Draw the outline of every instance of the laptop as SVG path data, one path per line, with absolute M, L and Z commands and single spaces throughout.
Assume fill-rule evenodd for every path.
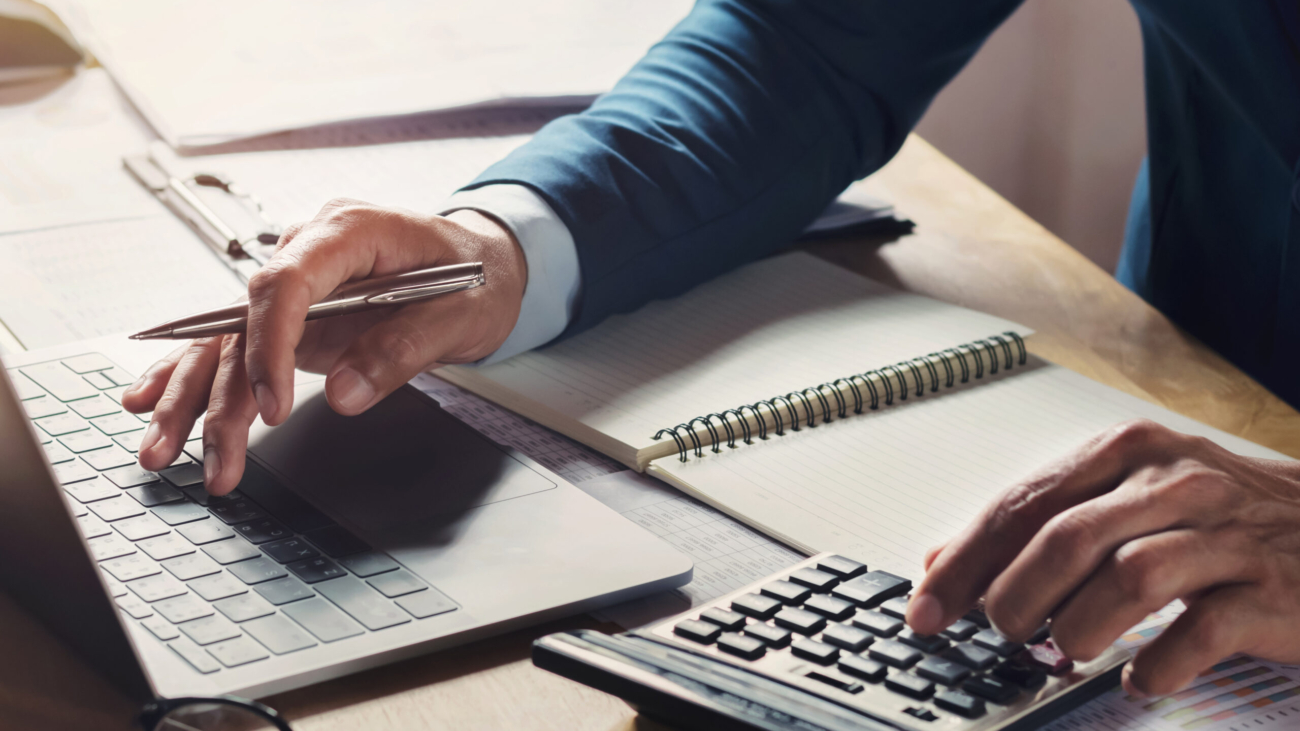
M 176 463 L 157 474 L 142 470 L 133 457 L 147 419 L 127 413 L 118 404 L 122 390 L 170 347 L 117 337 L 6 356 L 0 374 L 0 553 L 0 587 L 133 699 L 231 694 L 257 698 L 505 631 L 683 585 L 693 574 L 689 558 L 520 453 L 498 446 L 457 420 L 416 389 L 406 386 L 360 417 L 339 417 L 325 403 L 322 377 L 300 374 L 293 415 L 279 428 L 254 425 L 246 475 L 234 494 L 214 499 L 203 490 L 200 441 L 192 440 Z

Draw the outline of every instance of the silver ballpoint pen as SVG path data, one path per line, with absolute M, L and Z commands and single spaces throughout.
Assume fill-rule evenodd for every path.
M 486 280 L 481 261 L 426 269 L 343 284 L 320 302 L 309 307 L 306 317 L 308 321 L 334 316 L 353 314 L 380 308 L 407 304 L 437 296 L 471 289 L 484 285 Z M 248 324 L 248 308 L 245 302 L 191 315 L 164 323 L 130 336 L 134 340 L 173 339 L 189 339 L 245 332 Z

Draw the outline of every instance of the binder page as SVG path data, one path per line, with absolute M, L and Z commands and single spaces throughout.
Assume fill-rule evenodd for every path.
M 1277 459 L 1284 456 L 1105 386 L 1064 368 L 1032 358 L 1029 364 L 967 389 L 940 393 L 778 437 L 680 463 L 675 455 L 654 461 L 651 471 L 756 527 L 810 553 L 832 551 L 858 559 L 869 566 L 920 579 L 925 550 L 954 536 L 1004 487 L 1115 423 L 1143 416 L 1179 431 L 1205 436 L 1240 454 Z
M 800 251 L 750 264 L 671 300 L 654 302 L 629 315 L 612 317 L 598 327 L 552 346 L 485 367 L 448 369 L 448 378 L 472 389 L 487 380 L 497 394 L 504 389 L 560 415 L 548 425 L 565 432 L 565 421 L 575 422 L 639 449 L 652 445 L 655 432 L 701 416 L 803 389 L 1010 330 L 1027 335 L 1027 329 L 1003 319 L 889 288 Z

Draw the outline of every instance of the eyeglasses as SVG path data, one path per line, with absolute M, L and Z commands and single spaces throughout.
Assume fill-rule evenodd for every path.
M 138 719 L 143 731 L 292 731 L 290 725 L 274 710 L 258 702 L 227 695 L 228 696 L 161 699 L 147 704 Z

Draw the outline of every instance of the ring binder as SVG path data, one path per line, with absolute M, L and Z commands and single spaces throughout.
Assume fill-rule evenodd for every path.
M 870 396 L 869 409 L 876 410 L 881 405 L 877 385 L 884 388 L 884 406 L 893 406 L 896 383 L 899 401 L 907 401 L 909 393 L 908 374 L 916 398 L 924 397 L 927 380 L 932 394 L 939 391 L 940 381 L 936 360 L 944 369 L 943 388 L 950 389 L 957 385 L 954 360 L 960 368 L 962 385 L 971 381 L 971 358 L 974 362 L 974 379 L 984 378 L 986 357 L 990 376 L 1026 363 L 1028 354 L 1023 338 L 1015 332 L 1008 331 L 906 361 L 882 367 L 732 409 L 694 418 L 678 426 L 659 430 L 652 439 L 659 440 L 668 435 L 675 441 L 680 461 L 687 462 L 689 453 L 694 452 L 697 458 L 703 457 L 704 439 L 697 431 L 696 422 L 701 422 L 708 432 L 711 451 L 719 454 L 721 441 L 718 430 L 712 422 L 716 418 L 726 431 L 726 447 L 737 448 L 733 419 L 742 431 L 744 445 L 752 444 L 751 420 L 757 428 L 759 440 L 767 440 L 770 418 L 775 436 L 784 436 L 787 415 L 791 431 L 801 431 L 800 420 L 809 428 L 816 428 L 819 406 L 823 424 L 835 418 L 847 418 L 848 406 L 845 390 L 853 394 L 853 414 L 861 414 L 866 404 L 859 382 L 865 386 Z M 837 404 L 833 410 L 826 392 L 827 388 Z

